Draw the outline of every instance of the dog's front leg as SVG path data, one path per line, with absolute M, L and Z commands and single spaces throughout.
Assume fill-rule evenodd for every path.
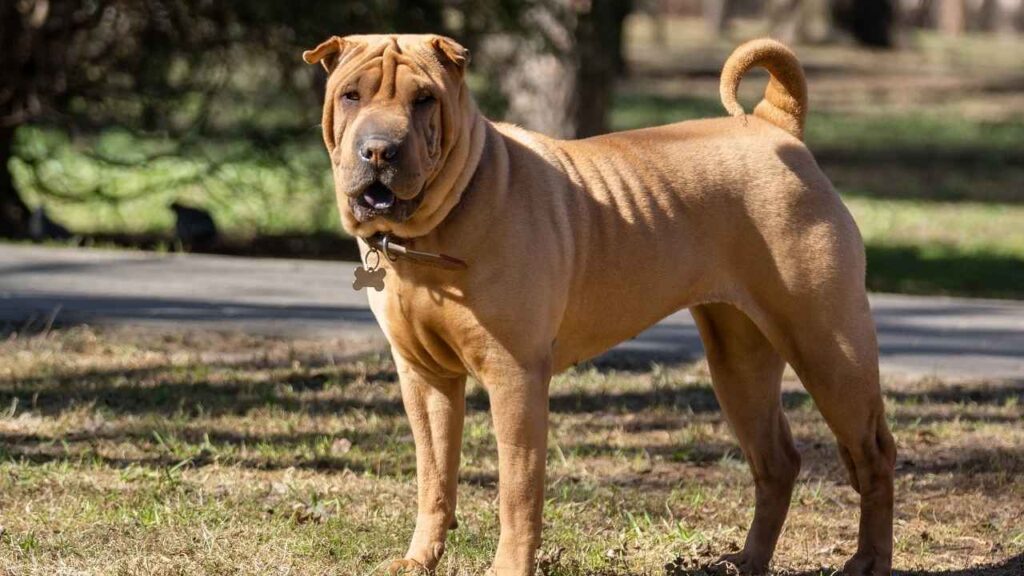
M 408 365 L 396 354 L 403 401 L 414 437 L 417 463 L 418 509 L 415 531 L 405 558 L 390 563 L 389 573 L 398 574 L 408 570 L 434 569 L 442 556 L 448 531 L 455 521 L 457 482 L 465 408 L 465 377 L 438 377 Z
M 489 372 L 493 377 L 484 377 L 484 384 L 488 389 L 499 457 L 499 514 L 501 527 L 498 547 L 492 569 L 493 576 L 533 576 L 535 555 L 541 541 L 548 421 L 548 388 L 550 377 L 549 363 L 542 363 L 542 369 L 504 368 Z

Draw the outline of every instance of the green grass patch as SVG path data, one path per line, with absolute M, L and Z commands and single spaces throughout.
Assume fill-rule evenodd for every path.
M 106 131 L 89 144 L 71 142 L 65 134 L 52 130 L 25 128 L 18 132 L 18 157 L 11 164 L 16 183 L 29 205 L 46 205 L 51 217 L 80 233 L 169 234 L 173 229 L 173 214 L 168 206 L 176 200 L 209 210 L 223 233 L 234 238 L 276 234 L 309 234 L 340 231 L 328 160 L 316 129 L 311 128 L 306 136 L 271 149 L 241 138 L 195 144 L 182 153 L 172 153 L 176 144 L 165 140 L 141 138 L 119 130 Z
M 846 201 L 859 225 L 867 247 L 869 288 L 876 291 L 929 294 L 952 294 L 994 297 L 1017 298 L 1024 296 L 1024 205 L 1002 204 L 932 202 L 916 200 L 891 200 L 848 196 Z

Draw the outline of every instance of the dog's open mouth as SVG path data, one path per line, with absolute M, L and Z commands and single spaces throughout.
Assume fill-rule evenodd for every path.
M 415 197 L 407 200 L 400 198 L 387 186 L 381 182 L 375 181 L 359 194 L 350 198 L 349 202 L 356 219 L 361 222 L 366 222 L 376 217 L 382 217 L 395 222 L 402 222 L 408 219 L 419 205 L 423 196 L 422 192 Z
M 379 182 L 375 182 L 364 191 L 361 197 L 361 202 L 367 207 L 380 212 L 385 212 L 390 211 L 395 204 L 397 198 L 392 191 L 383 184 Z

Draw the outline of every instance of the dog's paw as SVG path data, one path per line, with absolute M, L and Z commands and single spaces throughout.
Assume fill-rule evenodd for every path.
M 408 576 L 429 574 L 429 571 L 422 565 L 414 560 L 408 559 L 398 559 L 391 562 L 387 569 L 388 576 Z
M 497 568 L 492 565 L 484 574 L 484 576 L 532 576 L 538 572 L 532 569 L 526 568 L 521 569 L 517 568 Z
M 721 576 L 762 576 L 768 574 L 768 560 L 754 557 L 745 551 L 741 551 L 736 553 L 726 554 L 710 564 L 706 569 L 709 573 Z
M 891 561 L 887 559 L 869 552 L 858 552 L 843 567 L 842 574 L 846 576 L 890 576 L 891 572 Z

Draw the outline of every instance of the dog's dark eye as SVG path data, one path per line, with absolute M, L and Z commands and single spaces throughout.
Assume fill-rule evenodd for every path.
M 353 91 L 346 92 L 343 96 L 344 100 L 348 101 L 352 101 L 352 102 L 360 100 L 360 96 L 358 92 L 353 90 Z
M 435 97 L 430 93 L 426 92 L 418 95 L 414 101 L 415 105 L 421 105 L 430 103 L 434 101 Z

